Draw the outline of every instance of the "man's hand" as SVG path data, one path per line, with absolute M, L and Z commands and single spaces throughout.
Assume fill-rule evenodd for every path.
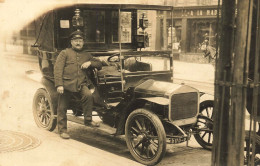
M 81 65 L 81 69 L 87 69 L 91 64 L 91 62 L 89 61 L 87 62 L 86 62 Z
M 63 94 L 64 92 L 64 87 L 63 86 L 59 86 L 57 87 L 57 91 L 59 94 Z

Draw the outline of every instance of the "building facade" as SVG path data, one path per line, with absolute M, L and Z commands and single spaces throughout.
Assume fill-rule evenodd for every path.
M 171 25 L 172 20 L 173 22 L 173 34 L 172 34 L 174 45 L 180 45 L 179 47 L 182 53 L 199 53 L 201 52 L 200 48 L 200 44 L 206 39 L 208 39 L 210 45 L 215 46 L 216 44 L 216 34 L 217 18 L 218 0 L 173 0 L 174 11 L 172 17 L 170 16 L 167 17 L 168 25 Z M 168 26 L 169 30 L 172 27 Z
M 202 51 L 200 49 L 200 44 L 207 38 L 209 41 L 210 45 L 215 46 L 216 44 L 216 36 L 217 16 L 218 0 L 161 0 L 157 1 L 153 1 L 153 5 L 170 5 L 174 6 L 173 16 L 171 12 L 163 13 L 163 12 L 155 14 L 147 14 L 149 21 L 149 27 L 147 28 L 150 39 L 149 43 L 150 47 L 157 49 L 162 49 L 171 48 L 171 41 L 173 44 L 173 49 L 189 56 L 191 54 L 198 54 L 202 55 Z M 20 32 L 20 35 L 16 38 L 23 40 L 23 53 L 32 53 L 30 46 L 35 41 L 36 35 L 34 27 L 35 21 L 29 25 L 24 27 Z M 146 0 L 145 3 L 150 4 L 150 1 Z M 106 39 L 104 38 L 100 38 L 100 41 Z M 155 24 L 155 22 L 160 22 L 160 24 Z M 100 13 L 101 16 L 105 14 L 104 13 Z M 90 13 L 82 13 L 86 15 Z M 100 35 L 102 35 L 102 31 L 100 31 Z M 163 36 L 167 36 L 167 38 L 163 38 Z M 90 19 L 85 22 L 91 21 Z M 158 21 L 159 18 L 162 21 Z M 112 38 L 115 40 L 117 38 Z

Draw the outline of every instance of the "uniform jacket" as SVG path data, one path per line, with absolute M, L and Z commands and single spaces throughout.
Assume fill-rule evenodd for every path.
M 83 50 L 78 52 L 72 49 L 72 48 L 68 48 L 66 49 L 61 51 L 56 60 L 56 62 L 54 68 L 54 75 L 55 87 L 62 86 L 67 90 L 73 92 L 77 92 L 79 91 L 82 84 L 87 83 L 87 84 L 91 82 L 90 78 L 86 75 L 86 69 L 81 69 L 81 65 L 85 62 L 90 61 L 91 63 L 90 67 L 88 68 L 97 68 L 99 71 L 102 67 L 102 64 L 100 60 L 93 58 L 93 56 L 87 52 Z

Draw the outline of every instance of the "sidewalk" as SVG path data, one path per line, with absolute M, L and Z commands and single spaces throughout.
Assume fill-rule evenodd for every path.
M 178 79 L 189 80 L 193 81 L 206 83 L 213 84 L 214 82 L 214 66 L 210 64 L 206 64 L 192 63 L 179 61 L 175 61 L 173 62 L 174 74 L 174 78 Z
M 4 125 L 5 127 L 0 129 L 0 135 L 2 131 L 13 131 L 26 134 L 32 136 L 37 139 L 41 141 L 41 144 L 35 148 L 29 150 L 23 151 L 16 151 L 5 153 L 0 153 L 0 165 L 3 166 L 102 166 L 106 165 L 111 166 L 116 166 L 120 165 L 129 166 L 137 166 L 142 165 L 132 160 L 128 159 L 106 151 L 99 149 L 73 139 L 65 140 L 61 139 L 57 134 L 53 132 L 49 132 L 32 125 L 19 124 L 20 128 L 15 127 L 18 124 L 11 124 L 9 122 L 5 122 L 10 124 L 11 126 Z M 15 138 L 11 138 L 16 142 Z

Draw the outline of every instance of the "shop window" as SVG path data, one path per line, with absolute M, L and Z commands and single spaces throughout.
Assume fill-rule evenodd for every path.
M 212 20 L 191 20 L 190 23 L 190 32 L 188 35 L 187 46 L 188 44 L 188 52 L 201 52 L 200 47 L 201 44 L 206 40 L 208 40 L 209 44 L 210 45 L 214 47 L 215 47 L 216 43 L 215 39 L 216 33 L 216 22 Z
M 25 39 L 26 38 L 27 39 L 36 37 L 35 36 L 35 23 L 33 22 L 31 22 L 27 25 L 21 30 L 20 31 L 21 38 Z
M 105 11 L 88 10 L 84 10 L 83 13 L 85 27 L 84 32 L 85 38 L 87 43 L 104 43 L 105 41 Z
M 131 43 L 132 41 L 132 37 L 131 39 L 132 33 L 132 12 L 121 12 L 121 25 L 122 29 L 121 36 L 121 43 Z M 114 43 L 118 43 L 119 41 L 118 34 L 118 30 L 119 12 L 117 11 L 113 11 L 112 14 L 112 42 Z
M 171 22 L 172 21 L 168 21 L 168 45 L 169 49 L 171 46 L 171 42 L 173 42 L 173 49 L 176 50 L 180 50 L 181 48 L 181 30 L 182 32 L 181 20 L 175 20 L 174 20 L 172 25 Z M 172 36 L 172 40 L 171 38 Z

